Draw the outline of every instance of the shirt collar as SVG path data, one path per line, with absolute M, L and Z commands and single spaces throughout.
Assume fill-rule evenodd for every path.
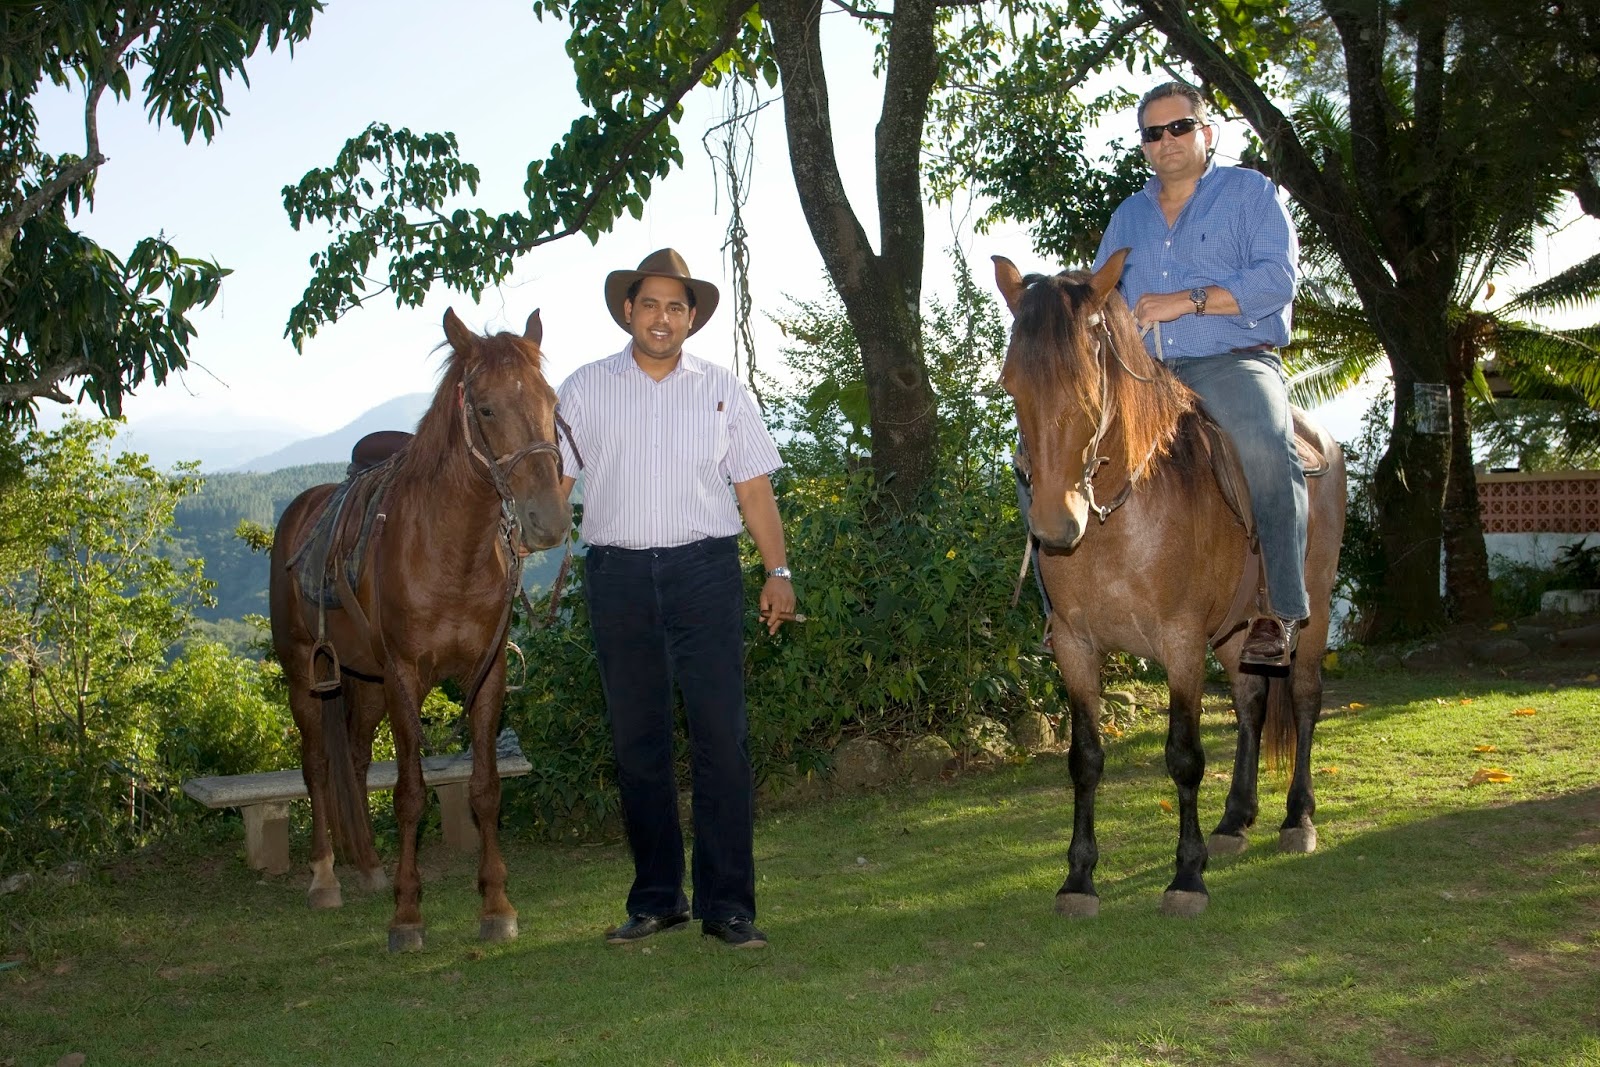
M 619 375 L 631 369 L 644 373 L 633 359 L 633 343 L 631 340 L 622 350 L 606 360 L 608 369 L 612 374 Z M 705 372 L 705 362 L 684 350 L 681 354 L 678 366 L 666 377 L 670 378 L 680 372 L 702 376 Z

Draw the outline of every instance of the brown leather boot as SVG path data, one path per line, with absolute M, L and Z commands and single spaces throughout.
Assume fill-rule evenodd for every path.
M 1249 665 L 1284 668 L 1289 667 L 1297 642 L 1299 625 L 1297 621 L 1281 619 L 1271 615 L 1255 617 L 1252 621 L 1240 654 L 1240 662 Z

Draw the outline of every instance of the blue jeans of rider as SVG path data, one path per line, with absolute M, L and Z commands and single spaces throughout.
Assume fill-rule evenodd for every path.
M 1301 621 L 1310 615 L 1304 579 L 1308 507 L 1306 480 L 1295 448 L 1291 411 L 1281 362 L 1274 352 L 1262 350 L 1169 360 L 1166 365 L 1199 397 L 1206 413 L 1229 435 L 1243 467 L 1258 535 L 1272 612 L 1282 618 Z
M 627 902 L 628 915 L 667 916 L 690 909 L 683 890 L 684 850 L 673 756 L 674 684 L 683 692 L 693 779 L 693 916 L 699 919 L 755 918 L 753 843 L 753 786 L 743 682 L 743 583 L 735 539 L 729 536 L 663 549 L 629 550 L 594 545 L 588 550 L 584 583 L 603 688 L 611 724 L 623 812 L 636 874 Z

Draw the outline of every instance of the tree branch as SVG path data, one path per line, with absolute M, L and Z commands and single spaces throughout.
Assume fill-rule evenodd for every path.
M 0 247 L 8 247 L 23 225 L 57 197 L 92 173 L 108 159 L 99 152 L 97 110 L 99 101 L 109 83 L 110 72 L 116 68 L 127 49 L 159 24 L 159 9 L 110 43 L 103 62 L 90 81 L 85 100 L 85 152 L 81 159 L 65 168 L 0 220 Z
M 1110 32 L 1104 42 L 1090 53 L 1082 62 L 1077 74 L 1057 85 L 1056 92 L 1071 92 L 1096 72 L 1103 61 L 1135 30 L 1152 24 L 1149 14 L 1141 13 L 1129 17 L 1111 28 Z
M 72 398 L 60 389 L 59 384 L 63 379 L 88 374 L 93 368 L 92 362 L 84 358 L 76 358 L 42 370 L 36 378 L 30 381 L 0 382 L 0 402 L 18 402 L 34 398 L 47 399 L 65 404 L 72 403 Z

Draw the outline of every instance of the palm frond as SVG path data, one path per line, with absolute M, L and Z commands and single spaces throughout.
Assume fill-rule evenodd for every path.
M 1536 310 L 1562 311 L 1581 308 L 1600 299 L 1600 252 L 1593 256 L 1541 282 L 1522 290 L 1498 309 L 1498 314 L 1507 315 Z

